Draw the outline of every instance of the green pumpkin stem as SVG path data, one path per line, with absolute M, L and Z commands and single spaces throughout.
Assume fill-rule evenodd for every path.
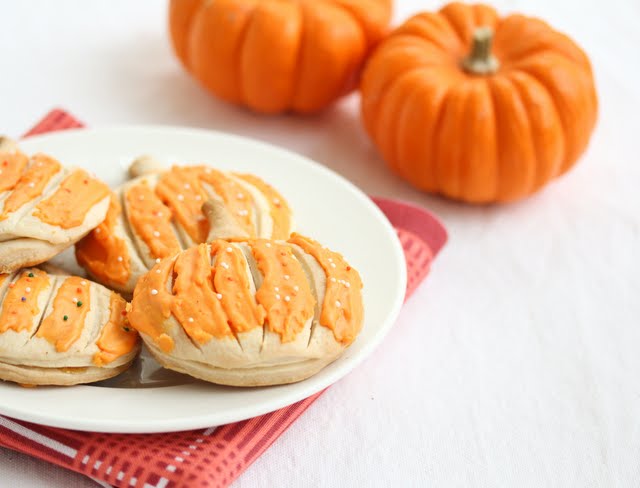
M 488 27 L 480 27 L 475 29 L 473 34 L 471 54 L 462 61 L 462 66 L 467 72 L 478 75 L 486 75 L 494 73 L 499 69 L 499 61 L 492 55 L 491 50 L 494 32 L 492 28 Z

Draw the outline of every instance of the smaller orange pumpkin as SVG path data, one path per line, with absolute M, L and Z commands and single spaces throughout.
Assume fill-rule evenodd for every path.
M 570 39 L 540 20 L 514 14 L 501 19 L 490 6 L 451 3 L 436 13 L 422 13 L 408 20 L 379 45 L 365 67 L 361 86 L 363 119 L 368 132 L 389 165 L 401 176 L 420 189 L 473 203 L 510 201 L 530 194 L 570 168 L 585 149 L 596 121 L 597 99 L 590 62 L 584 52 Z
M 356 88 L 361 67 L 370 50 L 386 33 L 391 14 L 391 0 L 171 0 L 169 14 L 170 32 L 176 54 L 190 73 L 215 95 L 225 100 L 246 106 L 258 112 L 275 113 L 290 111 L 302 113 L 315 112 Z

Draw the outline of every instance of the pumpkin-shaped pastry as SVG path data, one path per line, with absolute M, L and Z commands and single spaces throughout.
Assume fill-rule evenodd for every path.
M 300 381 L 316 373 L 337 358 L 355 339 L 363 323 L 362 283 L 359 274 L 340 255 L 301 235 L 294 234 L 286 241 L 260 239 L 246 240 L 219 240 L 193 247 L 172 258 L 163 260 L 141 279 L 135 290 L 130 317 L 131 325 L 137 329 L 153 356 L 165 367 L 214 383 L 237 386 L 275 385 Z
M 589 57 L 568 37 L 558 32 L 541 20 L 516 14 L 501 18 L 490 6 L 451 3 L 436 13 L 422 13 L 411 18 L 381 43 L 367 63 L 361 86 L 362 114 L 367 131 L 392 169 L 418 188 L 472 203 L 505 202 L 529 195 L 570 168 L 586 148 L 597 118 L 597 98 Z
M 79 277 L 47 272 L 37 268 L 26 268 L 10 274 L 0 275 L 0 379 L 27 385 L 69 385 L 89 383 L 113 377 L 128 369 L 139 350 L 139 338 L 137 333 L 129 327 L 125 300 L 115 293 L 99 285 Z
M 10 139 L 0 137 L 0 273 L 8 273 L 23 267 L 42 263 L 71 246 L 104 220 L 109 204 L 109 190 L 106 185 L 87 174 L 84 170 L 64 168 L 55 158 L 40 153 L 29 157 L 20 151 Z
M 96 281 L 125 293 L 131 293 L 140 277 L 158 261 L 196 244 L 220 237 L 252 237 L 286 239 L 292 231 L 292 216 L 287 202 L 275 189 L 256 176 L 226 172 L 205 166 L 175 166 L 169 169 L 161 169 L 155 161 L 142 157 L 132 165 L 132 174 L 136 177 L 115 191 L 105 221 L 76 246 L 76 256 L 78 261 Z
M 356 87 L 361 66 L 368 53 L 386 33 L 391 14 L 392 0 L 347 0 L 315 1 L 287 0 L 172 0 L 170 4 L 169 21 L 172 41 L 176 53 L 187 70 L 210 91 L 222 99 L 246 106 L 258 112 L 273 113 L 288 111 L 303 113 L 318 111 Z

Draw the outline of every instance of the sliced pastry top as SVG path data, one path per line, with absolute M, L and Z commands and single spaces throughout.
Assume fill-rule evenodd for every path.
M 106 220 L 76 246 L 77 261 L 98 281 L 125 292 L 131 292 L 139 278 L 159 260 L 171 256 L 193 245 L 219 238 L 237 237 L 287 239 L 292 231 L 292 213 L 286 201 L 276 190 L 256 176 L 230 173 L 203 166 L 174 167 L 170 169 L 141 176 L 125 184 L 113 194 Z
M 107 186 L 81 169 L 66 168 L 58 161 L 50 156 L 40 153 L 29 157 L 4 139 L 0 139 L 0 242 L 27 238 L 39 240 L 55 245 L 69 243 L 80 238 L 104 219 L 107 210 L 109 198 L 109 190 Z
M 163 260 L 141 279 L 134 292 L 130 321 L 150 346 L 172 356 L 224 368 L 247 367 L 302 361 L 311 358 L 334 357 L 355 339 L 363 324 L 362 283 L 358 272 L 347 263 L 342 256 L 299 234 L 294 234 L 287 241 L 260 239 L 218 239 L 209 244 L 195 246 L 171 258 Z
M 75 276 L 48 273 L 37 268 L 28 268 L 6 275 L 0 275 L 0 364 L 41 368 L 74 368 L 89 367 L 116 368 L 131 361 L 139 349 L 138 335 L 129 325 L 126 308 L 127 302 L 117 294 L 88 280 Z

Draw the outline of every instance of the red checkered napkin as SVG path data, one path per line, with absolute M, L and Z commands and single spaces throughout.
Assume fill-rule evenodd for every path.
M 37 425 L 0 416 L 0 445 L 87 475 L 105 486 L 150 488 L 155 487 L 226 487 L 234 480 L 278 438 L 323 392 L 319 393 L 290 406 L 256 418 L 215 428 L 167 434 L 106 434 L 74 431 Z M 405 253 L 408 272 L 407 299 L 427 274 L 430 264 L 447 239 L 446 231 L 440 222 L 425 210 L 405 203 L 378 198 L 373 198 L 396 229 Z M 25 136 L 64 129 L 80 127 L 84 125 L 63 110 L 53 110 Z

